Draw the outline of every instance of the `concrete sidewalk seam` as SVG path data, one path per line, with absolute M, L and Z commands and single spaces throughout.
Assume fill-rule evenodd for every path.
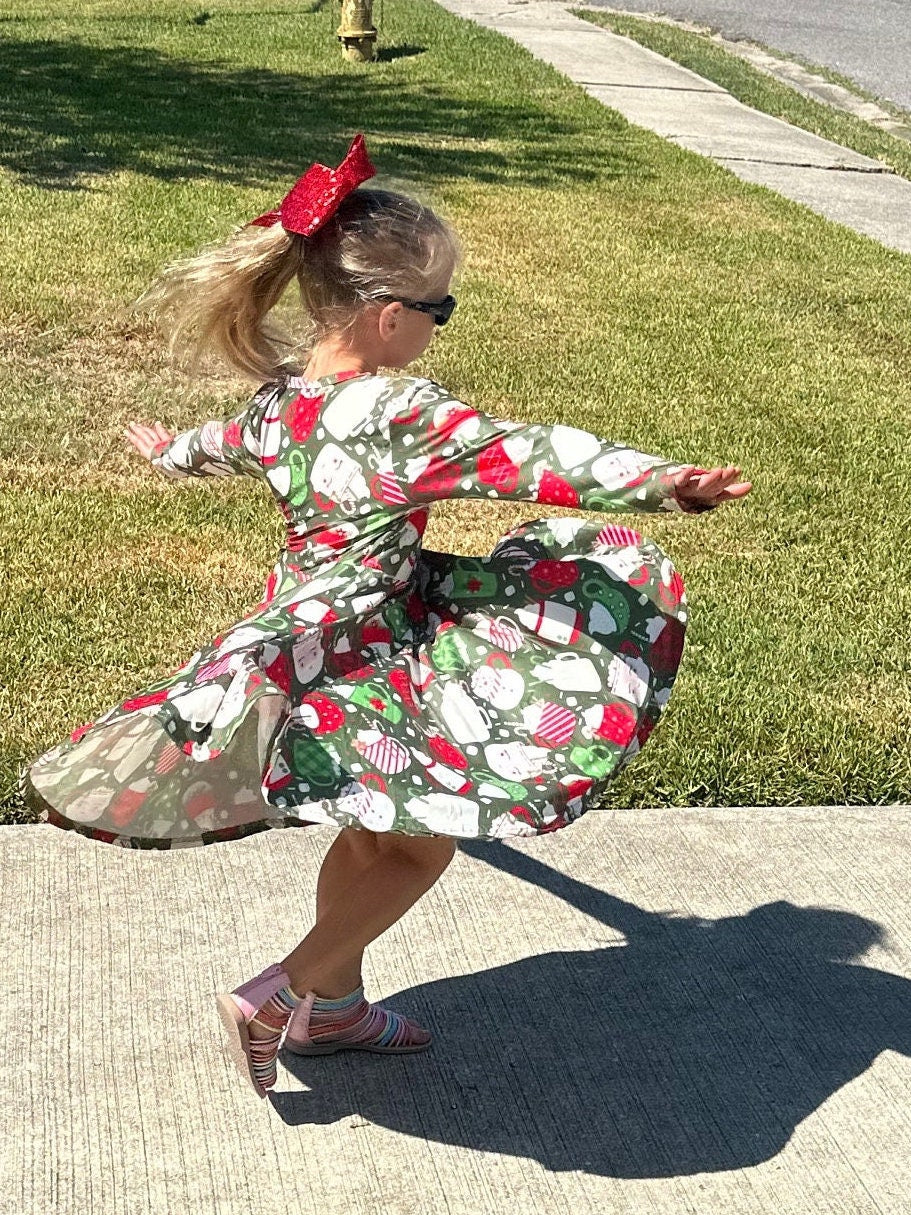
M 680 92 L 707 93 L 731 97 L 729 91 L 718 88 L 701 88 L 697 86 L 675 86 L 644 84 L 635 84 L 607 81 L 575 80 L 579 84 L 585 86 L 625 89 L 650 90 L 658 92 Z
M 819 169 L 829 172 L 846 172 L 872 175 L 883 174 L 890 174 L 895 175 L 893 170 L 888 166 L 874 167 L 843 165 L 822 165 L 809 162 L 801 162 L 790 160 L 779 160 L 757 157 L 720 156 L 716 158 L 725 163 L 729 162 L 763 164 L 804 169 Z M 684 137 L 681 135 L 670 135 L 666 137 L 671 140 Z

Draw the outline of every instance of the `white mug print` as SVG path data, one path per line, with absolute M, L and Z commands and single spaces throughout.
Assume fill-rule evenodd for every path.
M 593 462 L 591 469 L 592 477 L 605 489 L 612 490 L 622 488 L 644 471 L 662 462 L 660 457 L 649 456 L 624 448 L 611 451 Z
M 570 654 L 563 654 L 533 667 L 532 673 L 537 679 L 542 680 L 563 691 L 581 691 L 588 692 L 597 691 L 601 686 L 601 678 L 596 667 L 587 657 Z
M 608 671 L 608 678 L 610 690 L 617 695 L 639 706 L 644 703 L 648 690 L 648 668 L 642 660 L 624 659 L 616 655 L 611 661 Z
M 343 795 L 336 800 L 335 809 L 355 816 L 365 828 L 378 832 L 389 831 L 393 825 L 395 817 L 395 804 L 386 793 L 359 782 L 354 782 L 347 786 Z
M 266 469 L 266 477 L 271 487 L 277 495 L 283 498 L 287 497 L 290 489 L 291 481 L 291 470 L 287 465 L 281 464 L 276 464 Z
M 369 498 L 369 491 L 359 463 L 335 444 L 329 443 L 322 448 L 314 462 L 311 474 L 311 490 L 334 501 L 344 510 L 350 512 Z
M 460 683 L 452 681 L 446 684 L 441 695 L 441 716 L 454 740 L 460 743 L 483 742 L 491 736 L 491 722 L 489 716 L 475 702 Z
M 322 410 L 320 420 L 328 433 L 338 440 L 343 441 L 361 432 L 372 420 L 372 414 L 377 395 L 377 382 L 372 379 L 350 383 L 339 391 Z
M 497 775 L 510 780 L 523 781 L 533 779 L 543 772 L 547 764 L 549 753 L 547 749 L 518 742 L 490 744 L 483 749 L 488 768 Z
M 218 684 L 202 685 L 180 696 L 169 698 L 168 703 L 189 726 L 190 730 L 200 732 L 211 723 L 224 696 L 224 689 Z
M 432 833 L 458 837 L 473 837 L 479 833 L 479 805 L 470 799 L 452 794 L 434 792 L 411 798 L 406 803 L 406 810 L 414 818 L 425 825 Z
M 576 428 L 562 425 L 555 425 L 550 432 L 551 445 L 557 460 L 564 470 L 572 469 L 594 458 L 602 448 L 602 443 L 597 437 Z
M 262 638 L 262 631 L 251 626 L 241 626 L 230 631 L 225 637 L 215 652 L 218 657 L 254 644 Z
M 523 697 L 525 690 L 525 682 L 520 672 L 509 666 L 484 664 L 474 670 L 469 680 L 473 693 L 485 700 L 497 709 L 508 710 L 517 706 Z

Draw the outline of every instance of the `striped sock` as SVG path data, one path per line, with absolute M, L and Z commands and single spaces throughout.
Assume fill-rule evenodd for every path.
M 276 1060 L 282 1033 L 295 1007 L 300 1003 L 300 998 L 286 985 L 269 998 L 263 1006 L 256 1011 L 249 1021 L 272 1031 L 268 1035 L 260 1038 L 250 1037 L 250 1056 L 254 1075 L 263 1089 L 269 1090 L 274 1087 L 277 1077 Z
M 364 996 L 364 988 L 360 986 L 350 994 L 337 999 L 314 998 L 310 1014 L 308 1028 L 309 1037 L 314 1044 L 329 1042 L 345 1042 L 354 1045 L 369 1045 L 392 1049 L 421 1045 L 429 1042 L 432 1036 L 425 1030 L 398 1014 L 367 1002 Z

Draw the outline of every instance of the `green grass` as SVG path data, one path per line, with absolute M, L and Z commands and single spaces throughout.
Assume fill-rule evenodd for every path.
M 281 541 L 282 521 L 265 488 L 246 480 L 172 483 L 152 473 L 120 435 L 127 420 L 160 420 L 173 429 L 227 413 L 249 390 L 220 373 L 187 392 L 167 367 L 160 342 L 126 308 L 167 259 L 227 235 L 235 224 L 272 206 L 311 159 L 335 163 L 355 130 L 364 130 L 384 183 L 418 192 L 457 224 L 467 249 L 457 314 L 417 367 L 490 412 L 522 419 L 571 422 L 677 461 L 742 464 L 756 488 L 747 500 L 700 517 L 639 517 L 638 526 L 665 548 L 685 576 L 692 611 L 686 650 L 670 710 L 640 757 L 610 788 L 609 805 L 893 803 L 911 794 L 909 620 L 907 452 L 911 449 L 911 261 L 630 125 L 503 38 L 456 19 L 426 0 L 386 0 L 381 61 L 369 67 L 342 61 L 326 9 L 217 2 L 204 25 L 191 21 L 197 10 L 160 0 L 137 11 L 112 0 L 72 9 L 55 0 L 2 22 L 0 166 L 5 192 L 0 251 L 0 550 L 6 575 L 0 629 L 0 801 L 6 821 L 29 821 L 13 790 L 17 770 L 79 725 L 169 670 L 255 604 Z M 427 543 L 464 552 L 486 549 L 502 529 L 536 513 L 532 504 L 444 504 Z
M 647 20 L 609 12 L 572 10 L 577 16 L 631 39 L 699 74 L 724 88 L 743 103 L 862 154 L 877 159 L 904 177 L 911 178 L 911 143 L 860 118 L 808 97 L 725 50 L 706 35 L 681 29 L 667 22 Z M 849 88 L 858 95 L 871 99 L 845 78 L 799 59 L 805 66 L 829 80 Z M 901 113 L 893 107 L 887 107 L 896 114 Z

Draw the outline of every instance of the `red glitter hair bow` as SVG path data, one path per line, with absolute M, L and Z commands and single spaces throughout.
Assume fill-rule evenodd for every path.
M 280 221 L 286 231 L 310 237 L 334 214 L 342 200 L 362 183 L 375 175 L 376 171 L 367 154 L 363 134 L 358 134 L 352 142 L 344 159 L 335 170 L 316 162 L 301 176 L 281 202 L 279 208 L 266 213 L 249 222 L 248 226 L 270 226 Z

